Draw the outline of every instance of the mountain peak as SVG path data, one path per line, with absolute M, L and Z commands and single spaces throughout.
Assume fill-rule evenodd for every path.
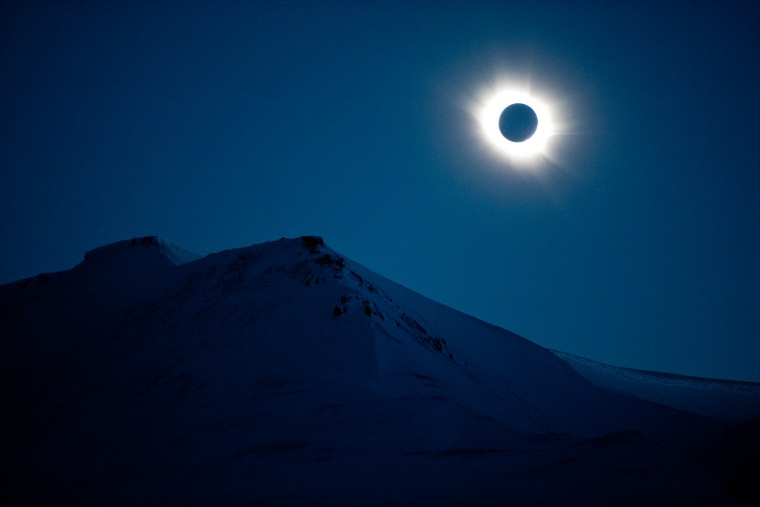
M 92 265 L 99 264 L 103 265 L 124 264 L 133 264 L 138 263 L 146 266 L 155 265 L 157 260 L 163 264 L 167 261 L 173 265 L 178 266 L 199 259 L 200 255 L 187 251 L 158 236 L 145 236 L 120 241 L 102 246 L 89 251 L 85 254 L 83 264 Z
M 318 253 L 323 246 L 324 248 L 325 244 L 323 238 L 319 236 L 301 236 L 300 239 L 304 248 L 308 249 L 312 253 Z

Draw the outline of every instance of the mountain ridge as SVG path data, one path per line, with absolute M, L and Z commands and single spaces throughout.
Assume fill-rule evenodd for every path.
M 29 471 L 9 495 L 16 501 L 61 498 L 88 504 L 121 498 L 124 503 L 192 500 L 196 503 L 296 503 L 309 499 L 322 503 L 350 504 L 359 499 L 380 504 L 423 502 L 500 504 L 508 497 L 519 503 L 631 504 L 671 498 L 676 502 L 723 504 L 729 499 L 716 482 L 702 480 L 714 467 L 700 465 L 704 436 L 716 441 L 724 425 L 710 418 L 627 398 L 595 385 L 558 356 L 520 336 L 437 303 L 375 273 L 326 246 L 320 236 L 303 236 L 223 251 L 177 264 L 164 257 L 166 241 L 151 236 L 103 246 L 74 268 L 41 281 L 34 278 L 0 286 L 0 334 L 4 336 L 0 370 L 3 401 L 13 409 L 1 420 L 7 453 L 2 469 L 14 476 Z M 626 479 L 628 469 L 640 469 L 659 478 L 647 483 Z M 555 486 L 541 491 L 524 487 L 537 481 Z M 63 462 L 78 465 L 60 470 Z
M 735 423 L 759 417 L 760 411 L 760 383 L 755 382 L 697 377 L 654 371 L 619 367 L 610 365 L 564 352 L 551 351 L 568 363 L 585 378 L 595 385 L 608 391 L 612 391 L 678 408 L 685 411 Z
M 167 259 L 175 265 L 180 265 L 202 258 L 201 255 L 190 252 L 179 247 L 165 239 L 158 236 L 143 236 L 115 242 L 88 251 L 85 254 L 83 262 L 97 262 L 99 259 L 102 262 L 112 262 L 132 256 L 138 255 L 151 250 L 158 255 Z

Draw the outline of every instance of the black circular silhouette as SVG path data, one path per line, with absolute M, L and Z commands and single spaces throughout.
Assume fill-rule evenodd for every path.
M 536 114 L 532 108 L 522 103 L 514 103 L 505 108 L 502 112 L 499 118 L 499 129 L 503 136 L 510 141 L 518 143 L 525 141 L 531 137 L 536 132 L 538 124 L 538 119 Z

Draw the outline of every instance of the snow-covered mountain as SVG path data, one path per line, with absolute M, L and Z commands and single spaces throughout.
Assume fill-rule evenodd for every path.
M 3 504 L 394 505 L 731 505 L 757 494 L 758 429 L 760 384 L 724 382 L 710 389 L 687 391 L 665 374 L 650 374 L 632 384 L 616 369 L 545 349 L 525 339 L 430 300 L 376 274 L 327 247 L 320 238 L 307 235 L 199 257 L 156 237 L 138 238 L 94 249 L 73 269 L 0 286 L 0 371 L 2 471 L 6 480 L 0 490 Z M 743 394 L 721 404 L 722 393 L 738 390 Z

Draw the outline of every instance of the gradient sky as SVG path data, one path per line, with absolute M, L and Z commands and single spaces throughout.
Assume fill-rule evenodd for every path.
M 129 237 L 156 234 L 199 254 L 305 234 L 322 235 L 329 246 L 385 276 L 441 302 L 522 335 L 536 343 L 616 365 L 694 375 L 760 381 L 760 6 L 755 2 L 468 2 L 57 2 L 5 1 L 0 4 L 0 251 L 0 283 L 76 265 L 88 249 Z M 527 80 L 559 106 L 566 129 L 548 162 L 530 171 L 518 171 L 491 155 L 473 124 L 469 107 L 482 91 L 504 77 Z

